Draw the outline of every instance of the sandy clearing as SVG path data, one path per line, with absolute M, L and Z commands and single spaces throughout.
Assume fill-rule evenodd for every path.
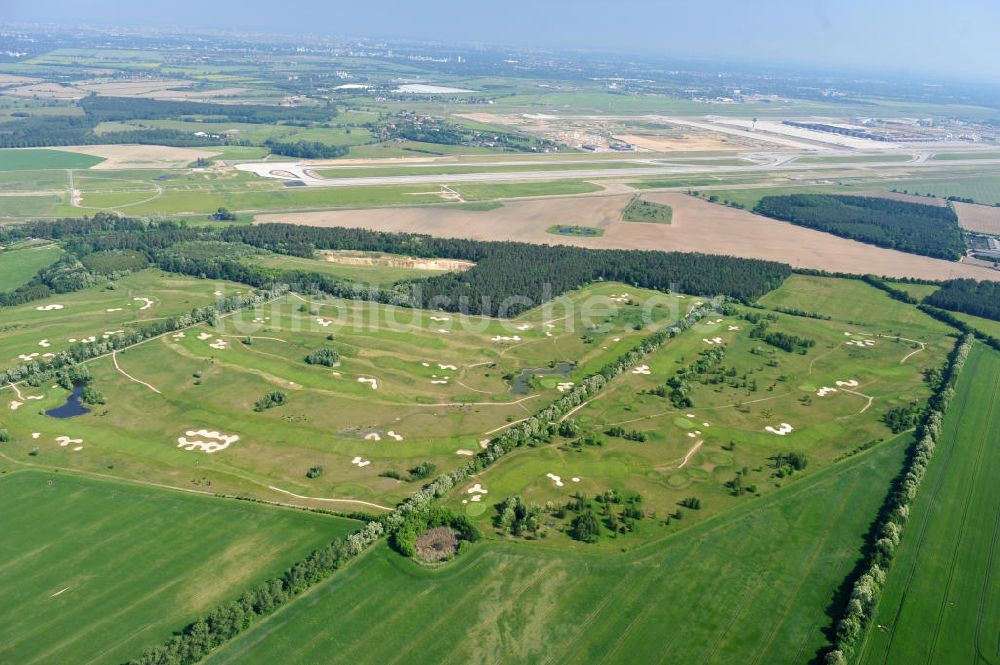
M 968 230 L 995 235 L 1000 235 L 1000 207 L 994 207 L 956 202 L 952 204 L 958 216 L 960 226 Z
M 209 158 L 218 153 L 211 150 L 150 145 L 136 145 L 124 144 L 119 145 L 68 146 L 58 148 L 62 150 L 104 158 L 106 160 L 92 167 L 91 170 L 99 170 L 139 168 L 183 168 L 200 157 Z
M 626 223 L 619 220 L 620 212 L 630 199 L 629 195 L 585 196 L 506 201 L 502 207 L 487 211 L 419 207 L 311 212 L 257 215 L 257 223 L 280 222 L 317 226 L 335 226 L 399 232 L 419 232 L 437 236 L 487 240 L 510 240 L 543 244 L 562 244 L 600 248 L 643 249 L 711 253 L 782 261 L 794 266 L 862 274 L 874 271 L 887 276 L 907 276 L 931 279 L 972 278 L 1000 281 L 1000 272 L 983 267 L 945 261 L 876 247 L 698 199 L 679 193 L 656 192 L 643 194 L 645 199 L 673 207 L 673 220 L 671 225 Z M 599 237 L 555 236 L 546 232 L 546 228 L 558 223 L 602 228 L 606 233 Z

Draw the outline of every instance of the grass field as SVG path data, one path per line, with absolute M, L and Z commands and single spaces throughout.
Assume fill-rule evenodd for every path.
M 565 236 L 590 237 L 601 237 L 604 233 L 604 229 L 594 227 L 567 225 L 554 225 L 547 228 L 546 232 L 554 235 Z
M 38 271 L 54 263 L 63 252 L 59 247 L 52 245 L 37 246 L 9 249 L 5 251 L 0 251 L 0 292 L 15 289 L 29 282 Z
M 970 354 L 921 489 L 912 507 L 903 539 L 898 549 L 860 661 L 865 664 L 954 663 L 994 663 L 998 658 L 997 628 L 1000 623 L 1000 577 L 996 568 L 1000 563 L 1000 484 L 996 480 L 996 469 L 1000 467 L 1000 354 L 978 344 Z
M 406 267 L 398 264 L 407 262 L 407 257 L 388 255 L 372 255 L 373 265 L 355 265 L 319 259 L 311 259 L 279 254 L 265 254 L 248 257 L 245 261 L 276 268 L 317 272 L 347 280 L 369 284 L 387 285 L 405 279 L 422 279 L 446 272 L 445 270 Z
M 806 663 L 824 643 L 825 610 L 846 573 L 856 562 L 864 533 L 884 497 L 886 485 L 899 468 L 905 438 L 883 446 L 688 531 L 627 554 L 581 554 L 549 549 L 543 542 L 527 544 L 486 542 L 439 571 L 421 568 L 381 546 L 280 613 L 264 621 L 211 656 L 207 662 L 213 665 L 232 663 L 418 663 Z
M 278 574 L 313 549 L 353 530 L 356 523 L 333 517 L 59 473 L 25 470 L 9 473 L 13 466 L 0 459 L 5 475 L 0 477 L 0 526 L 5 536 L 0 542 L 0 585 L 4 590 L 4 602 L 0 611 L 0 661 L 7 663 L 86 663 L 115 665 L 166 639 L 172 631 L 199 617 L 220 602 L 234 598 L 251 585 Z
M 51 169 L 85 169 L 105 161 L 99 157 L 51 149 L 0 149 L 0 171 L 40 170 Z
M 320 177 L 331 179 L 424 175 L 447 175 L 477 173 L 510 173 L 544 171 L 552 170 L 559 171 L 613 169 L 620 168 L 638 168 L 650 165 L 636 162 L 619 162 L 603 160 L 597 163 L 589 162 L 573 162 L 563 163 L 548 161 L 529 164 L 510 164 L 456 165 L 433 164 L 424 166 L 386 167 L 349 167 L 316 169 L 316 174 Z
M 634 222 L 644 222 L 670 224 L 672 220 L 672 209 L 667 205 L 643 200 L 636 195 L 623 210 L 621 217 L 623 221 Z
M 30 434 L 84 438 L 86 448 L 78 453 L 51 443 L 40 447 L 38 459 L 50 465 L 98 471 L 114 460 L 112 475 L 147 478 L 175 486 L 207 477 L 219 491 L 350 509 L 375 509 L 410 495 L 419 484 L 379 475 L 393 470 L 402 473 L 427 460 L 444 472 L 468 460 L 459 450 L 477 450 L 483 436 L 525 416 L 560 394 L 554 380 L 514 391 L 514 379 L 526 371 L 564 362 L 574 365 L 567 380 L 576 381 L 633 346 L 649 329 L 635 329 L 635 312 L 649 300 L 652 326 L 663 325 L 677 315 L 677 297 L 636 290 L 633 305 L 621 305 L 608 298 L 624 285 L 609 283 L 589 287 L 510 321 L 453 315 L 351 301 L 307 301 L 295 295 L 223 320 L 219 328 L 203 326 L 146 343 L 122 353 L 90 362 L 95 386 L 107 396 L 107 405 L 72 420 L 55 420 L 39 412 L 63 403 L 68 393 L 60 388 L 24 388 L 20 398 L 9 388 L 0 389 L 3 403 L 23 402 L 4 419 L 15 439 L 10 452 L 24 459 L 37 446 Z M 68 331 L 100 337 L 103 329 L 81 325 L 107 315 L 116 293 L 91 289 L 57 300 L 64 310 L 38 311 L 48 300 L 13 310 L 12 321 L 25 320 L 5 343 L 11 354 L 41 352 L 37 338 L 47 334 L 53 347 L 67 344 Z M 183 292 L 136 291 L 157 301 L 144 315 L 156 316 L 193 306 L 190 300 L 220 288 L 231 295 L 232 285 L 195 282 Z M 216 455 L 180 449 L 177 438 L 200 428 L 239 436 L 241 440 Z M 255 414 L 254 402 L 270 390 L 287 392 L 287 406 Z M 306 365 L 304 357 L 318 348 L 331 348 L 340 355 L 338 367 Z M 325 468 L 321 478 L 308 480 L 304 473 L 315 464 Z M 357 455 L 372 462 L 362 468 L 351 462 Z M 605 327 L 589 330 L 584 317 Z M 37 327 L 50 316 L 50 328 Z M 307 497 L 300 501 L 282 491 Z M 147 270 L 132 277 L 147 279 Z

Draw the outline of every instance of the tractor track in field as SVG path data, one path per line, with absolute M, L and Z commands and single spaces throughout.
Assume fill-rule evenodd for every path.
M 887 665 L 898 626 L 901 614 L 917 571 L 917 566 L 923 547 L 931 516 L 929 511 L 924 517 L 914 545 L 915 549 L 914 556 L 903 587 L 903 591 L 894 613 L 891 627 L 881 661 L 883 665 Z M 949 448 L 941 466 L 939 475 L 928 499 L 929 506 L 935 502 L 940 492 L 952 460 L 956 445 L 952 444 Z M 963 418 L 969 401 L 967 395 L 963 397 L 958 416 L 960 422 Z M 963 371 L 970 371 L 974 368 L 966 367 Z
M 944 596 L 945 601 L 950 596 L 954 580 L 954 576 L 960 548 L 967 532 L 966 526 L 970 507 L 975 491 L 984 452 L 989 435 L 987 431 L 981 431 L 974 466 L 974 470 L 963 503 L 958 535 L 951 553 L 950 562 Z M 944 601 L 940 607 L 934 629 L 934 633 L 925 663 L 931 663 L 934 657 L 947 605 Z M 986 417 L 986 422 L 992 422 L 1000 382 L 995 382 L 993 388 Z

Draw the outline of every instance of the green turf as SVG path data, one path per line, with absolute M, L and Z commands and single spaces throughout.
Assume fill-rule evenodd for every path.
M 559 236 L 592 237 L 601 237 L 604 233 L 604 229 L 593 227 L 569 225 L 554 225 L 546 229 L 547 233 Z
M 971 352 L 961 377 L 933 458 L 914 503 L 867 640 L 860 661 L 865 664 L 954 663 L 989 663 L 997 661 L 997 628 L 1000 623 L 1000 547 L 1000 485 L 995 474 L 1000 465 L 1000 353 L 978 345 Z
M 625 555 L 556 551 L 542 543 L 524 544 L 485 542 L 439 571 L 421 568 L 381 547 L 217 651 L 206 661 L 213 665 L 228 663 L 379 663 L 647 663 L 805 663 L 827 642 L 821 630 L 828 621 L 825 610 L 839 584 L 858 558 L 863 535 L 884 497 L 888 481 L 899 469 L 905 440 L 898 440 L 767 497 L 747 504 L 741 510 Z
M 54 245 L 44 245 L 35 247 L 27 247 L 0 251 L 0 292 L 14 289 L 23 285 L 30 281 L 38 271 L 54 263 L 62 255 L 62 250 Z
M 88 155 L 49 149 L 0 149 L 0 171 L 7 171 L 55 169 L 85 169 L 103 162 L 103 158 Z
M 218 603 L 234 598 L 253 584 L 276 575 L 315 548 L 354 530 L 356 523 L 327 516 L 59 473 L 25 470 L 0 477 L 0 561 L 0 585 L 4 590 L 4 601 L 0 609 L 0 663 L 120 663 L 169 637 L 170 632 L 201 616 Z
M 932 160 L 947 161 L 970 160 L 983 159 L 996 159 L 1000 158 L 1000 153 L 992 152 L 956 152 L 946 153 L 937 153 L 932 156 Z
M 670 224 L 672 220 L 672 208 L 667 205 L 644 200 L 636 195 L 622 211 L 622 220 L 629 222 L 646 222 L 666 224 Z

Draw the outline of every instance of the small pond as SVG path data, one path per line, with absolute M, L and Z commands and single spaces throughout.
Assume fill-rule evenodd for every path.
M 513 379 L 511 383 L 511 393 L 519 395 L 523 395 L 529 393 L 530 383 L 531 379 L 535 377 L 548 376 L 553 376 L 557 375 L 564 378 L 568 378 L 575 369 L 575 364 L 567 362 L 562 362 L 553 367 L 526 369 Z
M 90 413 L 91 409 L 84 407 L 80 398 L 83 390 L 83 386 L 75 386 L 71 394 L 63 405 L 45 412 L 45 415 L 59 419 L 66 419 Z

